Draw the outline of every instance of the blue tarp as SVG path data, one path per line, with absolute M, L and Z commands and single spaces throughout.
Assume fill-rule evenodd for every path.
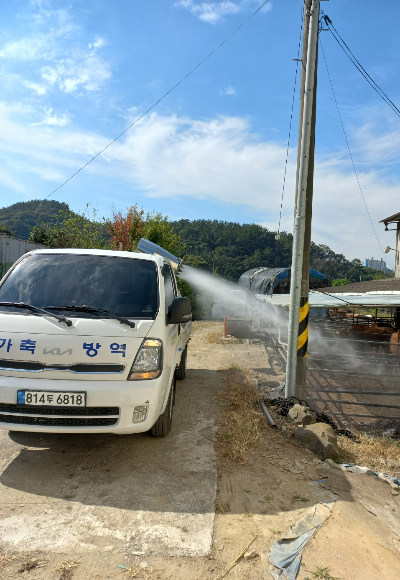
M 296 523 L 288 534 L 283 538 L 274 543 L 270 551 L 269 560 L 279 571 L 271 570 L 271 576 L 276 580 L 282 579 L 291 580 L 296 580 L 297 575 L 301 562 L 301 552 L 307 543 L 321 525 L 330 517 L 332 506 L 334 502 L 328 502 L 324 503 L 318 503 L 306 511 L 300 520 Z

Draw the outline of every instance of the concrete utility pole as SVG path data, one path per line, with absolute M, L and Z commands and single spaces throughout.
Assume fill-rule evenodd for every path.
M 305 15 L 303 41 L 301 96 L 300 115 L 301 130 L 299 136 L 300 146 L 298 152 L 298 169 L 296 178 L 296 204 L 293 243 L 291 277 L 287 359 L 285 394 L 286 398 L 293 396 L 304 400 L 306 392 L 306 362 L 308 338 L 308 301 L 311 233 L 312 197 L 314 161 L 316 94 L 319 16 L 320 0 L 305 0 Z
M 318 60 L 318 42 L 314 78 L 314 93 L 311 125 L 312 129 L 309 154 L 309 163 L 307 184 L 305 226 L 301 290 L 301 296 L 308 299 L 310 264 L 311 234 L 314 170 L 315 130 L 316 120 L 317 71 Z M 296 193 L 298 188 L 301 146 L 303 115 L 306 69 L 309 31 L 309 23 L 312 0 L 305 0 L 304 13 L 304 31 L 303 40 L 302 65 L 300 107 L 299 124 L 298 153 L 296 180 Z M 298 356 L 297 361 L 296 384 L 296 397 L 302 400 L 306 398 L 306 356 Z M 296 199 L 295 216 L 297 205 L 297 195 Z

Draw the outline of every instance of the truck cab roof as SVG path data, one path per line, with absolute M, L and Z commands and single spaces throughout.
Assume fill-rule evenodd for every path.
M 66 248 L 58 248 L 56 249 L 48 249 L 34 250 L 28 253 L 31 254 L 66 254 L 89 255 L 94 255 L 112 257 L 117 257 L 137 259 L 155 262 L 158 266 L 162 267 L 166 260 L 162 256 L 146 254 L 141 252 L 119 251 L 102 249 Z

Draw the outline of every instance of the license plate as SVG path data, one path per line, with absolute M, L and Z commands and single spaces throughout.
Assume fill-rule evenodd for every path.
M 67 407 L 86 407 L 86 392 L 60 392 L 38 391 L 30 391 L 19 390 L 17 394 L 17 404 L 27 406 L 31 405 L 34 406 L 44 406 Z

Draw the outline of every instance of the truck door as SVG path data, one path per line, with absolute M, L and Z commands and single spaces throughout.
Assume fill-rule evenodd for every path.
M 179 324 L 172 325 L 167 325 L 167 330 L 166 334 L 167 338 L 164 348 L 165 357 L 164 362 L 164 367 L 168 374 L 171 376 L 175 369 L 177 362 L 177 355 L 179 336 Z M 165 296 L 165 310 L 167 315 L 174 298 L 177 296 L 177 292 L 173 274 L 170 265 L 165 265 L 163 270 L 164 274 Z

